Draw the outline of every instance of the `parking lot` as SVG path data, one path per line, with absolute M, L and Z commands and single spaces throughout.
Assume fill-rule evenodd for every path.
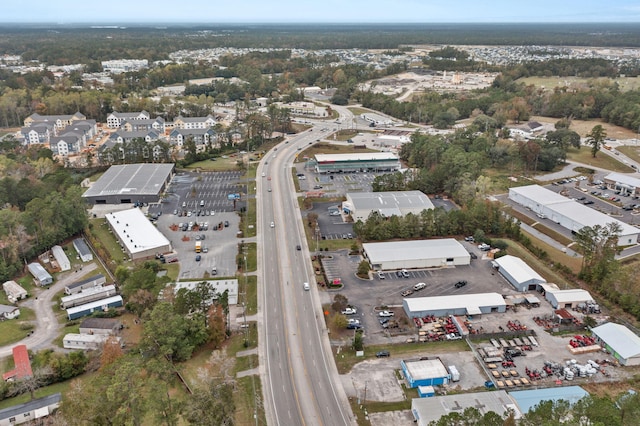
M 312 169 L 305 169 L 304 163 L 296 163 L 296 169 L 297 173 L 304 175 L 304 179 L 299 179 L 299 182 L 301 191 L 322 191 L 331 196 L 339 196 L 344 195 L 349 192 L 368 192 L 372 191 L 372 184 L 376 176 L 384 174 L 383 172 L 378 173 L 369 172 L 357 173 L 341 173 L 321 174 L 317 173 Z
M 181 266 L 179 279 L 197 279 L 211 273 L 213 268 L 217 268 L 217 276 L 226 277 L 235 275 L 236 271 L 235 257 L 237 253 L 237 245 L 240 241 L 237 236 L 240 218 L 234 210 L 234 201 L 229 199 L 228 194 L 245 192 L 239 182 L 240 172 L 217 172 L 213 173 L 180 173 L 176 175 L 169 186 L 166 199 L 161 203 L 149 206 L 149 214 L 157 216 L 156 226 L 171 242 L 172 246 L 177 253 Z M 195 242 L 204 236 L 200 242 L 201 246 L 200 261 L 196 260 Z M 236 211 L 245 205 L 243 201 L 236 201 Z M 187 225 L 192 223 L 191 230 L 183 230 L 180 224 Z

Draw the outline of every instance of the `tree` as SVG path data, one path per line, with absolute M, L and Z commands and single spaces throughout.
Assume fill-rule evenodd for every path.
M 364 341 L 363 334 L 361 330 L 356 330 L 354 335 L 353 342 L 353 349 L 356 351 L 360 351 L 364 349 Z
M 587 143 L 592 146 L 591 151 L 592 157 L 595 158 L 597 153 L 600 149 L 607 135 L 605 130 L 602 125 L 595 125 L 592 129 L 587 135 Z
M 333 311 L 338 312 L 340 312 L 344 310 L 348 305 L 348 298 L 340 293 L 339 293 L 334 296 L 334 300 L 331 306 Z
M 187 401 L 184 408 L 184 418 L 191 423 L 206 426 L 217 426 L 234 425 L 235 405 L 233 399 L 233 386 L 228 383 L 220 383 L 212 380 L 202 386 L 195 389 L 193 393 Z
M 368 275 L 370 268 L 368 261 L 364 260 L 362 260 L 359 264 L 357 272 L 358 277 L 368 277 Z
M 599 225 L 590 226 L 586 226 L 580 229 L 575 235 L 576 242 L 579 246 L 583 255 L 583 261 L 580 276 L 589 282 L 601 282 L 613 271 L 617 269 L 618 262 L 615 259 L 615 255 L 619 253 L 621 249 L 618 245 L 618 237 L 621 231 L 621 226 L 613 221 L 603 226 Z
M 224 312 L 222 306 L 216 304 L 210 307 L 208 313 L 208 322 L 209 340 L 213 345 L 214 348 L 219 348 L 222 343 L 225 339 L 226 335 L 226 324 Z
M 100 365 L 102 369 L 110 365 L 119 359 L 123 354 L 121 346 L 114 336 L 110 336 L 105 342 L 102 348 L 102 352 L 100 358 Z

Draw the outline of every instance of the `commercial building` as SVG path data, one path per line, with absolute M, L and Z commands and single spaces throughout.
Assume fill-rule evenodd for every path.
M 84 238 L 78 238 L 73 240 L 73 245 L 79 256 L 82 262 L 88 262 L 93 260 L 93 254 L 89 247 Z
M 603 178 L 604 184 L 609 188 L 616 191 L 620 191 L 622 194 L 636 196 L 640 194 L 639 190 L 640 188 L 640 179 L 625 174 L 619 173 L 610 173 Z
M 519 408 L 504 390 L 489 392 L 464 393 L 426 398 L 412 398 L 411 411 L 418 426 L 428 426 L 432 422 L 436 422 L 443 416 L 449 415 L 453 412 L 461 414 L 467 408 L 472 407 L 478 410 L 482 416 L 489 412 L 494 412 L 503 418 L 508 414 L 508 411 L 513 411 L 515 419 L 519 419 L 522 415 Z
M 83 280 L 75 282 L 65 286 L 65 294 L 70 295 L 82 292 L 84 290 L 96 287 L 102 287 L 106 282 L 105 276 L 101 274 L 97 274 Z
M 315 172 L 320 173 L 362 172 L 392 171 L 396 171 L 400 169 L 400 164 L 399 159 L 395 154 L 388 152 L 382 152 L 364 153 L 335 154 L 315 154 Z
M 637 244 L 640 233 L 640 229 L 618 220 L 575 201 L 569 199 L 538 185 L 509 188 L 509 199 L 529 209 L 538 215 L 542 220 L 548 219 L 575 233 L 586 226 L 592 227 L 596 225 L 604 226 L 610 223 L 616 223 L 620 228 L 618 239 L 618 246 Z
M 55 244 L 51 250 L 54 257 L 61 271 L 67 271 L 71 269 L 71 264 L 69 259 L 61 246 Z
M 614 323 L 606 323 L 591 330 L 593 334 L 601 345 L 611 353 L 622 365 L 629 366 L 635 366 L 640 365 L 640 337 L 625 326 Z
M 346 193 L 346 200 L 342 204 L 342 209 L 346 214 L 350 214 L 355 222 L 359 220 L 364 222 L 372 212 L 377 212 L 383 217 L 397 216 L 402 217 L 410 213 L 418 215 L 424 210 L 434 209 L 434 206 L 428 196 L 420 191 L 392 191 L 390 192 L 366 192 Z
M 455 239 L 448 238 L 446 239 L 438 239 L 368 243 L 363 243 L 363 255 L 369 262 L 372 268 L 376 270 L 421 269 L 427 268 L 449 266 L 464 266 L 470 264 L 470 253 Z
M 510 255 L 506 255 L 494 260 L 492 263 L 493 265 L 505 279 L 519 291 L 524 292 L 533 290 L 537 290 L 539 284 L 546 283 L 546 280 L 536 272 L 520 258 Z
M 154 203 L 160 201 L 160 196 L 166 189 L 174 173 L 174 164 L 144 163 L 146 164 L 115 165 L 110 167 L 82 196 L 88 204 L 132 204 L 137 202 L 142 203 Z
M 79 329 L 80 334 L 94 334 L 111 335 L 116 333 L 123 328 L 122 324 L 119 320 L 110 318 L 88 318 L 83 320 L 80 324 Z
M 36 262 L 34 262 L 27 265 L 28 270 L 34 278 L 35 284 L 41 286 L 45 286 L 49 285 L 53 283 L 53 277 L 47 272 L 43 266 Z
M 516 391 L 509 392 L 509 396 L 514 400 L 523 414 L 528 412 L 539 404 L 544 401 L 558 401 L 563 400 L 568 402 L 574 404 L 584 397 L 589 396 L 589 393 L 579 386 L 554 386 L 556 387 Z
M 20 314 L 20 310 L 17 306 L 5 305 L 0 304 L 0 320 L 5 320 L 13 319 L 17 318 Z
M 445 385 L 450 382 L 451 377 L 445 366 L 439 358 L 422 359 L 402 360 L 401 365 L 402 372 L 410 388 L 415 388 L 419 386 L 428 386 Z
M 93 350 L 98 349 L 109 339 L 110 335 L 98 334 L 85 334 L 69 333 L 64 336 L 63 341 L 63 348 L 68 349 Z M 113 337 L 120 343 L 120 337 Z
M 229 305 L 236 305 L 238 300 L 238 279 L 228 279 L 216 280 L 208 279 L 210 280 L 186 281 L 180 281 L 175 284 L 174 291 L 176 293 L 183 288 L 191 291 L 195 289 L 198 284 L 204 281 L 218 294 L 223 294 L 226 290 L 228 293 L 228 301 Z M 214 301 L 218 297 L 214 296 Z
M 118 295 L 105 299 L 103 299 L 67 309 L 68 320 L 73 320 L 90 315 L 95 312 L 103 312 L 112 308 L 123 307 L 123 301 L 122 296 Z
M 408 317 L 413 318 L 424 317 L 429 315 L 433 315 L 438 317 L 452 315 L 478 315 L 492 313 L 501 313 L 506 312 L 506 303 L 502 295 L 495 293 L 481 293 L 477 294 L 466 294 L 428 297 L 408 298 L 403 299 L 403 307 Z
M 554 284 L 542 284 L 540 287 L 543 292 L 545 297 L 554 309 L 558 309 L 565 308 L 570 309 L 577 308 L 581 305 L 588 304 L 595 304 L 595 301 L 588 291 L 581 289 L 571 289 L 561 290 Z
M 35 422 L 47 416 L 55 411 L 60 405 L 62 398 L 61 393 L 56 393 L 45 397 L 32 400 L 23 404 L 13 406 L 0 410 L 0 426 L 12 426 L 29 422 Z
M 133 260 L 155 257 L 157 253 L 167 253 L 172 251 L 171 245 L 168 239 L 153 225 L 139 208 L 130 209 L 106 214 L 105 217 L 110 228 L 124 250 L 129 257 Z
M 28 295 L 27 291 L 17 283 L 14 281 L 8 281 L 3 284 L 3 289 L 5 292 L 9 301 L 12 303 L 14 303 L 27 297 Z
M 33 373 L 26 345 L 18 345 L 12 348 L 14 364 L 15 368 L 3 374 L 3 380 L 6 381 L 19 380 L 24 378 L 33 377 Z

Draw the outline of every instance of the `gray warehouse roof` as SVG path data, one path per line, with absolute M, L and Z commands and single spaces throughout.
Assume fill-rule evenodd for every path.
M 525 283 L 531 280 L 535 280 L 541 282 L 546 282 L 546 280 L 542 277 L 520 258 L 510 255 L 506 255 L 494 260 L 494 261 L 500 268 L 504 270 L 514 279 L 519 283 Z
M 174 164 L 132 164 L 130 165 L 119 165 L 111 166 L 104 175 L 97 180 L 83 195 L 84 198 L 117 194 L 144 195 L 142 194 L 157 195 L 172 172 L 174 168 Z
M 503 417 L 509 410 L 513 410 L 517 419 L 522 415 L 517 406 L 505 391 L 499 390 L 500 391 L 449 395 L 426 398 L 417 398 L 412 400 L 412 411 L 414 411 L 414 415 L 420 419 L 420 424 L 426 425 L 433 421 L 438 421 L 441 417 L 454 412 L 461 414 L 467 407 L 473 407 L 479 410 L 482 415 L 492 411 Z
M 605 342 L 617 353 L 624 359 L 640 356 L 640 337 L 623 325 L 612 323 L 607 323 L 600 326 L 593 328 L 592 332 Z
M 320 163 L 326 162 L 343 161 L 361 161 L 384 160 L 398 160 L 398 156 L 390 152 L 370 152 L 366 153 L 361 153 L 333 154 L 316 154 L 315 156 L 316 160 Z
M 351 200 L 355 209 L 374 210 L 399 209 L 400 213 L 404 209 L 433 209 L 434 207 L 428 196 L 420 191 L 401 191 L 379 192 L 362 192 L 348 193 L 346 198 Z
M 448 257 L 469 257 L 467 250 L 455 239 L 448 238 L 446 239 L 437 239 L 385 242 L 377 243 L 363 243 L 363 249 L 372 264 L 377 264 L 395 261 L 428 259 Z

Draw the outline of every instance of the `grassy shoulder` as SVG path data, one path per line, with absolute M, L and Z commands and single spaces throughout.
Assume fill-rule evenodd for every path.
M 595 158 L 592 155 L 589 147 L 583 147 L 580 149 L 570 148 L 567 153 L 567 159 L 573 161 L 589 165 L 595 167 L 623 173 L 630 173 L 635 171 L 634 169 L 626 165 L 614 158 L 601 152 L 597 154 Z

